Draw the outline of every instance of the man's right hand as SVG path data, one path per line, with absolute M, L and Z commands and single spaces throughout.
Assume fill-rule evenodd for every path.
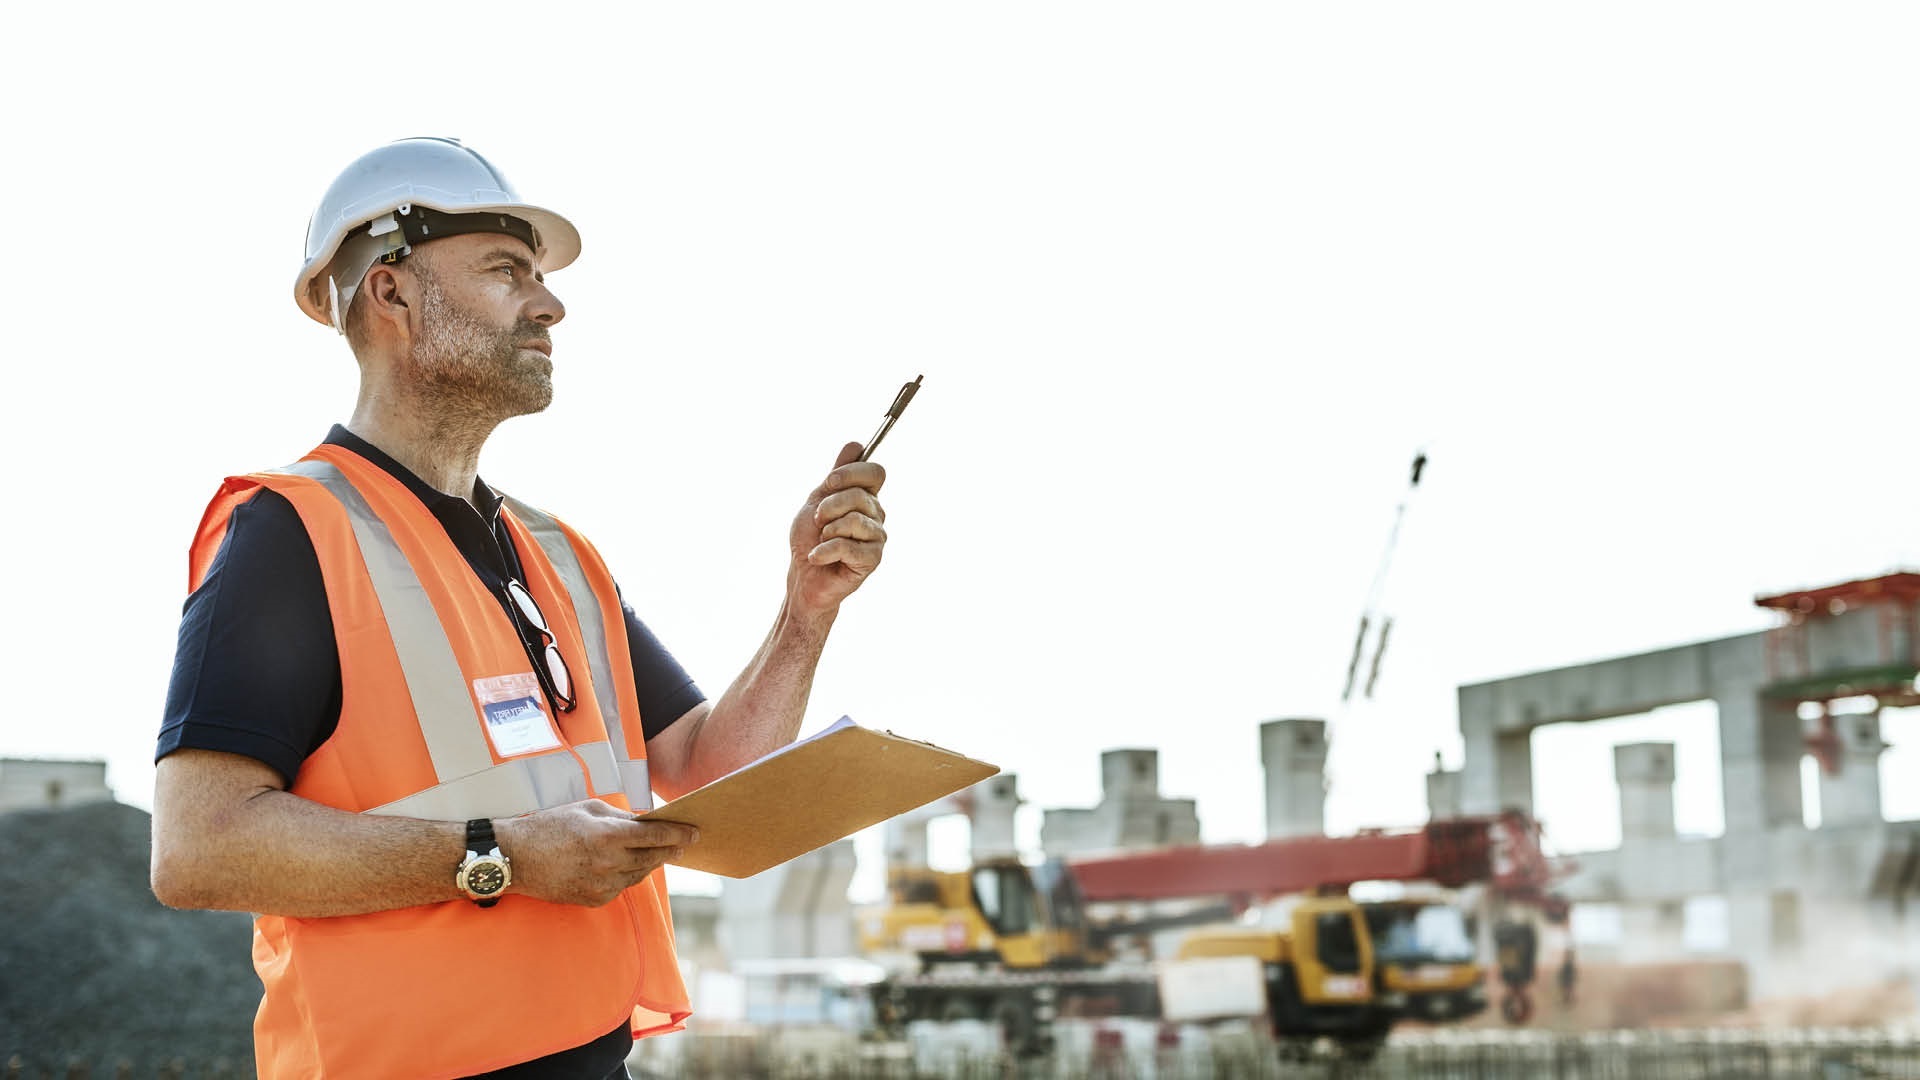
M 508 891 L 552 902 L 601 907 L 680 854 L 699 837 L 694 827 L 675 823 L 636 820 L 632 814 L 595 798 L 511 818 L 494 819 L 494 828 L 502 851 L 511 863 L 512 882 Z

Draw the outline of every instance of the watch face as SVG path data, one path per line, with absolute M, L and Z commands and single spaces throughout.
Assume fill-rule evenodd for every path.
M 466 881 L 469 891 L 482 896 L 491 895 L 500 891 L 505 886 L 505 878 L 503 868 L 495 862 L 482 862 L 470 867 Z

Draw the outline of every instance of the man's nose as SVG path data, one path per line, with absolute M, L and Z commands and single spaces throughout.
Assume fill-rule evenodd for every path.
M 566 313 L 565 306 L 543 281 L 536 282 L 537 292 L 528 305 L 527 316 L 541 325 L 551 327 L 563 319 Z

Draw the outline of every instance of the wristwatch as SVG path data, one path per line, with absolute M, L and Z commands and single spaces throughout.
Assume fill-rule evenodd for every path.
M 500 851 L 490 819 L 472 819 L 467 824 L 465 858 L 456 870 L 455 883 L 475 904 L 483 908 L 495 906 L 500 895 L 511 882 L 510 860 Z

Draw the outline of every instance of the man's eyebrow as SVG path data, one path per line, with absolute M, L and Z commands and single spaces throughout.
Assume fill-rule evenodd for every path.
M 511 262 L 521 273 L 533 274 L 534 280 L 544 282 L 544 276 L 525 255 L 512 249 L 501 247 L 486 252 L 478 261 L 484 264 L 491 264 L 503 261 Z

